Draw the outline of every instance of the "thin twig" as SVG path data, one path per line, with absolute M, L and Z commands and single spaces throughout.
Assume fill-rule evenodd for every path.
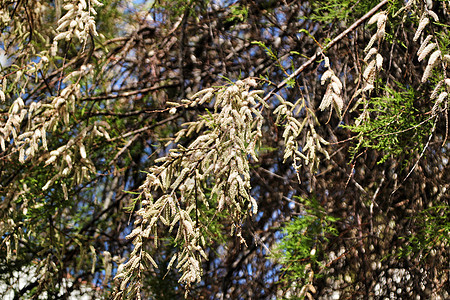
M 83 98 L 84 101 L 97 101 L 110 99 L 114 99 L 133 96 L 134 95 L 141 94 L 166 88 L 175 87 L 179 86 L 179 83 L 173 83 L 175 84 L 170 84 L 157 86 L 153 86 L 149 87 L 122 93 L 120 94 L 109 94 L 90 97 Z
M 411 169 L 403 180 L 394 190 L 391 194 L 390 197 L 392 197 L 394 193 L 398 190 L 409 177 L 415 169 L 420 161 L 429 145 L 431 140 L 433 136 L 435 131 L 438 118 L 439 117 L 436 117 L 432 130 L 427 142 L 422 151 L 419 157 L 412 168 Z
M 179 117 L 180 116 L 175 115 L 168 118 L 154 124 L 141 128 L 138 129 L 134 131 L 130 132 L 124 134 L 110 139 L 108 142 L 112 142 L 118 139 L 126 138 L 126 137 L 143 132 L 156 127 L 162 125 L 175 119 Z

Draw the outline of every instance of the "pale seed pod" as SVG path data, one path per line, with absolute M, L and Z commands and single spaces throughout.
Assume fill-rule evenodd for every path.
M 431 54 L 428 62 L 428 65 L 432 65 L 434 66 L 437 60 L 440 56 L 441 55 L 441 51 L 439 50 L 436 51 L 432 53 L 434 54 Z
M 376 57 L 376 67 L 379 71 L 382 68 L 383 58 L 380 54 L 377 54 Z
M 341 93 L 341 89 L 339 85 L 337 83 L 333 81 L 333 82 L 330 83 L 331 86 L 334 93 L 339 95 Z
M 20 163 L 24 163 L 25 161 L 25 151 L 23 147 L 21 147 L 19 151 L 19 161 Z
M 428 11 L 428 15 L 432 17 L 433 18 L 435 22 L 439 22 L 439 19 L 437 15 L 434 11 L 430 10 Z
M 435 102 L 439 104 L 443 102 L 443 101 L 448 95 L 448 93 L 446 92 L 442 92 L 439 96 L 437 101 Z
M 71 10 L 74 6 L 74 5 L 70 3 L 65 5 L 62 7 L 66 10 Z
M 68 31 L 64 32 L 63 32 L 57 35 L 54 39 L 54 41 L 58 41 L 63 39 L 67 39 L 68 36 L 70 36 L 70 32 Z
M 85 147 L 83 143 L 80 143 L 79 148 L 80 154 L 83 159 L 86 159 L 87 155 L 86 156 L 86 151 Z
M 56 56 L 58 49 L 58 45 L 57 41 L 54 41 L 52 44 L 51 48 L 50 49 L 50 54 L 52 57 Z
M 429 65 L 428 64 L 426 68 L 425 68 L 423 76 L 421 80 L 422 83 L 426 82 L 426 81 L 431 74 L 431 73 L 433 66 Z
M 363 92 L 365 92 L 370 91 L 374 89 L 374 85 L 372 84 L 367 84 L 362 91 Z
M 371 57 L 371 56 L 377 53 L 377 49 L 375 48 L 371 48 L 365 57 L 364 60 L 366 63 Z
M 374 73 L 376 62 L 376 60 L 372 60 L 366 68 L 363 74 L 363 76 L 366 80 L 369 79 L 369 78 L 373 71 Z
M 332 89 L 328 88 L 326 93 L 325 94 L 319 107 L 320 111 L 321 109 L 322 111 L 326 109 L 331 105 L 332 101 L 332 95 L 331 90 Z
M 417 50 L 417 55 L 420 56 L 422 52 L 431 40 L 433 37 L 432 35 L 428 35 L 424 41 L 422 43 L 418 51 Z
M 432 114 L 435 115 L 436 115 L 437 112 L 440 104 L 444 101 L 445 98 L 447 98 L 448 94 L 447 92 L 442 92 L 439 96 L 432 109 Z
M 422 79 L 422 83 L 423 83 L 428 79 L 431 74 L 432 70 L 441 54 L 441 52 L 440 50 L 436 50 L 430 57 L 428 63 L 428 64 L 424 72 Z
M 80 0 L 81 7 L 84 9 L 88 8 L 87 7 L 87 5 L 86 0 Z
M 94 20 L 90 20 L 88 23 L 88 27 L 90 28 L 92 33 L 94 36 L 98 36 L 99 35 L 97 31 L 96 30 L 95 22 Z
M 58 24 L 61 24 L 70 19 L 74 16 L 75 16 L 76 13 L 74 9 L 70 9 L 62 18 L 58 20 Z
M 376 37 L 381 40 L 382 39 L 384 38 L 385 34 L 385 23 L 383 23 L 381 27 L 377 30 Z
M 413 39 L 414 42 L 418 40 L 423 30 L 429 23 L 429 18 L 425 17 L 423 17 L 419 23 L 418 29 L 417 30 Z
M 418 58 L 418 60 L 419 62 L 423 60 L 435 47 L 436 49 L 437 44 L 436 43 L 432 43 L 430 44 L 424 48 L 422 52 L 420 54 Z
M 439 91 L 439 90 L 442 86 L 444 82 L 444 80 L 443 82 L 442 80 L 438 82 L 433 91 L 431 95 L 430 94 L 430 98 L 431 100 L 435 99 Z
M 383 12 L 381 13 L 380 14 L 380 15 L 377 20 L 377 29 L 380 30 L 384 30 L 385 25 L 387 18 L 386 14 Z
M 337 76 L 333 75 L 331 78 L 332 82 L 336 83 L 339 88 L 339 90 L 342 90 L 343 86 L 341 82 Z
M 100 2 L 97 0 L 91 0 L 91 4 L 95 4 L 93 5 L 98 6 L 100 7 L 104 5 L 104 4 Z
M 70 26 L 71 23 L 74 22 L 75 22 L 75 26 L 76 25 L 76 21 L 75 20 L 69 21 L 71 20 L 67 20 L 63 22 L 57 27 L 56 31 L 57 30 L 58 32 L 61 31 L 67 27 Z M 75 27 L 74 25 L 73 27 Z
M 75 20 L 73 20 L 71 21 L 69 26 L 71 27 L 69 28 L 73 28 L 77 26 L 78 24 L 79 23 Z M 61 24 L 60 27 L 64 25 L 62 24 Z
M 329 68 L 330 66 L 329 58 L 327 57 L 325 57 L 324 60 L 324 66 L 325 68 Z
M 344 105 L 342 97 L 341 97 L 337 94 L 333 94 L 333 98 L 334 102 L 335 103 L 338 110 L 339 115 L 340 114 L 342 110 Z
M 334 74 L 334 72 L 332 70 L 328 69 L 328 70 L 324 72 L 321 78 L 321 85 L 323 85 L 326 81 L 327 79 L 331 78 Z
M 378 13 L 374 15 L 369 19 L 368 24 L 370 25 L 376 23 L 374 22 L 378 22 L 379 19 L 382 14 L 384 14 L 384 12 L 378 12 Z
M 364 50 L 364 52 L 370 51 L 369 50 L 369 48 L 370 50 L 377 39 L 378 38 L 377 34 L 374 34 L 371 38 L 368 44 Z

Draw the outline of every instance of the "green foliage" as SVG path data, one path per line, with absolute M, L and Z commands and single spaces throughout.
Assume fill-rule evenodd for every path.
M 423 114 L 418 106 L 420 97 L 416 91 L 411 88 L 404 88 L 399 85 L 399 91 L 389 88 L 385 88 L 385 96 L 379 97 L 374 97 L 367 100 L 368 110 L 370 113 L 369 119 L 359 125 L 348 126 L 352 131 L 358 134 L 359 142 L 357 146 L 352 150 L 355 155 L 361 148 L 369 148 L 377 150 L 385 154 L 377 163 L 382 163 L 390 157 L 402 157 L 407 162 L 416 151 L 422 150 L 432 127 L 432 118 L 428 115 Z
M 266 46 L 266 44 L 262 42 L 258 41 L 253 41 L 252 44 L 257 45 L 263 49 L 272 60 L 277 61 L 278 59 L 277 55 L 270 47 Z
M 236 6 L 232 6 L 230 7 L 231 17 L 230 15 L 227 19 L 227 22 L 231 22 L 234 23 L 239 22 L 243 22 L 247 19 L 248 15 L 248 11 L 246 7 L 243 7 L 238 5 Z
M 209 198 L 210 202 L 208 206 L 201 202 L 197 202 L 196 207 L 191 213 L 191 217 L 198 220 L 197 224 L 201 225 L 200 230 L 203 236 L 208 237 L 209 239 L 208 243 L 225 244 L 227 240 L 227 232 L 224 232 L 224 226 L 227 215 L 224 211 L 220 212 L 216 210 L 218 204 L 218 200 L 215 194 L 211 198 L 210 189 L 207 189 L 205 196 Z
M 290 283 L 296 283 L 295 285 L 301 288 L 303 286 L 310 283 L 311 270 L 315 270 L 324 268 L 323 261 L 327 258 L 326 247 L 329 237 L 338 235 L 335 223 L 339 220 L 326 213 L 324 209 L 315 198 L 307 199 L 299 198 L 297 199 L 305 205 L 305 213 L 286 223 L 283 231 L 284 235 L 276 247 L 273 256 L 273 258 L 279 261 L 282 265 L 282 277 L 280 281 Z M 316 273 L 315 276 L 320 276 Z
M 197 10 L 200 8 L 204 8 L 208 6 L 209 1 L 200 1 L 192 0 L 188 1 L 182 0 L 176 0 L 174 1 L 156 1 L 154 8 L 160 8 L 170 13 L 170 18 L 172 21 L 175 20 L 181 16 L 184 15 L 198 16 L 199 14 Z
M 403 256 L 417 256 L 421 255 L 421 259 L 426 259 L 435 248 L 448 246 L 450 242 L 450 221 L 449 217 L 450 211 L 450 206 L 446 205 L 440 205 L 438 206 L 434 206 L 420 212 L 414 219 L 415 225 L 418 229 L 415 233 L 410 236 L 404 238 L 407 242 L 407 246 L 403 248 L 399 255 Z
M 338 0 L 326 1 L 320 0 L 322 1 L 314 1 L 312 5 L 314 13 L 309 17 L 313 20 L 319 21 L 327 23 L 335 21 L 346 21 L 349 23 L 353 22 L 364 14 L 377 4 L 379 3 L 379 1 L 367 0 L 363 1 L 353 0 L 340 1 Z
M 252 41 L 251 43 L 255 45 L 257 45 L 263 49 L 270 58 L 272 60 L 276 63 L 276 65 L 279 69 L 283 71 L 287 78 L 289 75 L 286 69 L 283 65 L 276 51 L 275 51 L 264 43 L 259 41 Z M 295 80 L 296 79 L 292 78 L 290 79 L 289 79 L 286 85 L 291 88 L 295 86 Z M 261 79 L 266 80 L 263 76 Z M 294 67 L 294 66 L 291 62 L 292 68 Z

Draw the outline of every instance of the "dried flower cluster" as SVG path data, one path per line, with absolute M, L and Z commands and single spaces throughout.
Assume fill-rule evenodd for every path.
M 310 165 L 310 170 L 312 171 L 317 169 L 320 162 L 319 158 L 316 154 L 319 152 L 325 155 L 326 159 L 329 159 L 330 157 L 327 151 L 321 146 L 330 144 L 319 135 L 318 135 L 314 127 L 311 122 L 308 127 L 310 127 L 306 137 L 306 143 L 303 148 L 303 152 L 306 153 L 305 163 Z
M 94 7 L 102 6 L 103 4 L 97 0 L 66 0 L 63 9 L 67 11 L 65 15 L 58 21 L 58 28 L 56 29 L 59 33 L 55 36 L 52 47 L 52 54 L 55 55 L 57 47 L 58 41 L 65 39 L 67 41 L 68 41 L 75 37 L 82 43 L 86 42 L 90 34 L 97 36 L 98 34 L 96 30 L 95 21 L 94 17 L 97 13 Z
M 372 36 L 364 51 L 368 53 L 364 56 L 364 61 L 367 65 L 364 70 L 361 80 L 363 87 L 357 90 L 352 98 L 359 98 L 354 106 L 352 110 L 356 109 L 367 97 L 375 87 L 374 84 L 378 74 L 381 70 L 383 66 L 383 57 L 378 51 L 377 47 L 373 47 L 376 41 L 379 47 L 385 36 L 386 24 L 388 20 L 386 11 L 382 11 L 373 15 L 368 21 L 368 25 L 377 24 L 377 30 Z M 366 102 L 358 118 L 356 119 L 355 124 L 358 126 L 366 121 L 370 118 L 368 108 L 368 103 Z
M 276 124 L 281 124 L 280 120 L 285 120 L 285 127 L 283 132 L 284 144 L 285 148 L 284 151 L 283 162 L 286 162 L 287 159 L 292 158 L 293 160 L 293 167 L 297 173 L 297 177 L 300 183 L 300 178 L 299 174 L 302 163 L 302 159 L 306 159 L 306 156 L 300 152 L 299 141 L 298 139 L 304 127 L 308 120 L 305 117 L 301 123 L 295 116 L 301 109 L 304 105 L 304 100 L 300 99 L 294 104 L 290 102 L 286 101 L 280 96 L 277 93 L 276 96 L 280 102 L 279 106 L 272 112 L 277 115 Z
M 68 12 L 60 19 L 57 31 L 61 32 L 54 38 L 54 42 L 43 33 L 36 32 L 45 47 L 40 47 L 27 41 L 32 35 L 24 22 L 20 19 L 18 11 L 11 9 L 12 2 L 1 1 L 0 6 L 1 47 L 5 48 L 6 64 L 2 66 L 10 68 L 0 79 L 0 104 L 6 112 L 0 120 L 0 149 L 3 155 L 3 159 L 17 156 L 19 163 L 30 166 L 39 165 L 43 171 L 52 170 L 52 175 L 39 187 L 42 192 L 61 192 L 62 200 L 68 200 L 69 189 L 68 182 L 74 185 L 86 182 L 96 170 L 90 158 L 87 146 L 93 138 L 99 136 L 109 140 L 109 124 L 102 121 L 96 121 L 87 126 L 82 126 L 67 140 L 60 144 L 50 143 L 48 139 L 51 134 L 71 131 L 74 121 L 72 116 L 76 113 L 77 105 L 82 97 L 80 80 L 93 75 L 91 65 L 82 65 L 69 72 L 63 68 L 54 71 L 55 61 L 51 62 L 58 50 L 58 41 L 64 38 L 69 40 L 76 36 L 81 42 L 85 42 L 89 34 L 96 34 L 94 17 L 96 13 L 93 7 L 103 5 L 96 0 L 82 1 L 65 1 L 64 9 Z M 2 200 L 6 203 L 20 203 L 21 211 L 14 211 L 13 206 L 5 214 L 9 217 L 17 214 L 26 216 L 30 210 L 36 210 L 45 205 L 28 196 L 31 188 L 25 183 L 18 184 L 2 182 L 0 187 L 6 191 Z M 7 235 L 8 259 L 14 259 L 14 255 L 19 253 L 20 246 L 19 241 L 28 238 L 33 238 L 34 232 L 28 228 L 29 224 L 12 224 L 8 218 L 8 225 L 0 224 L 0 235 Z M 48 3 L 33 1 L 27 3 L 26 15 L 38 25 L 46 15 L 42 13 L 55 8 Z M 36 269 L 40 284 L 46 282 L 51 273 L 57 271 L 53 261 L 48 258 L 40 261 Z M 44 83 L 48 89 L 43 92 L 36 81 L 44 76 L 47 72 L 55 72 L 47 78 L 58 75 L 59 82 L 58 87 L 51 91 L 50 87 L 53 83 L 50 78 Z M 51 36 L 56 32 L 50 27 L 47 33 Z M 4 26 L 10 26 L 11 30 L 3 31 Z M 16 3 L 18 10 L 20 5 Z M 17 36 L 17 32 L 23 32 Z
M 305 105 L 304 99 L 300 99 L 295 103 L 287 102 L 280 96 L 276 94 L 277 99 L 280 103 L 273 112 L 273 113 L 277 115 L 276 124 L 284 125 L 283 137 L 284 139 L 284 150 L 283 163 L 290 158 L 293 160 L 292 165 L 297 174 L 298 181 L 300 182 L 300 171 L 303 162 L 306 166 L 309 166 L 309 171 L 314 172 L 317 168 L 319 164 L 319 156 L 316 156 L 318 152 L 323 153 L 328 160 L 329 158 L 329 154 L 321 145 L 328 145 L 328 142 L 318 135 L 314 127 L 314 116 L 307 116 L 302 119 L 304 120 L 299 121 L 297 116 Z M 302 133 L 304 134 L 305 126 L 308 128 L 307 131 L 303 150 L 300 143 L 300 137 Z
M 127 238 L 132 239 L 135 246 L 128 262 L 122 265 L 115 278 L 121 282 L 115 297 L 139 293 L 139 286 L 137 273 L 150 263 L 156 267 L 156 264 L 144 247 L 150 237 L 158 244 L 157 226 L 163 225 L 169 227 L 169 232 L 176 231 L 175 241 L 182 245 L 181 251 L 174 255 L 169 264 L 169 268 L 176 262 L 176 268 L 183 272 L 180 281 L 188 286 L 200 280 L 202 272 L 200 267 L 202 258 L 208 259 L 203 250 L 207 237 L 204 233 L 204 224 L 199 224 L 199 215 L 204 213 L 198 209 L 199 204 L 209 207 L 213 205 L 218 212 L 225 209 L 233 222 L 235 234 L 241 238 L 240 225 L 245 216 L 257 213 L 257 202 L 250 194 L 250 172 L 249 159 L 257 161 L 257 144 L 262 135 L 261 128 L 263 120 L 261 113 L 256 107 L 263 102 L 260 95 L 262 91 L 249 89 L 257 85 L 253 79 L 237 81 L 234 85 L 216 90 L 210 88 L 201 91 L 192 96 L 192 100 L 184 101 L 186 106 L 195 106 L 199 104 L 214 102 L 214 113 L 205 116 L 198 121 L 187 123 L 187 127 L 176 134 L 175 142 L 196 132 L 200 134 L 186 147 L 179 145 L 170 151 L 168 155 L 157 160 L 161 164 L 150 169 L 145 182 L 141 187 L 143 196 L 142 207 L 136 214 L 140 217 L 135 223 L 135 229 Z M 204 191 L 207 187 L 213 188 L 209 194 Z
M 442 54 L 439 48 L 438 43 L 434 42 L 429 43 L 434 39 L 433 35 L 428 35 L 421 44 L 421 45 L 417 53 L 419 62 L 427 57 L 431 53 L 429 57 L 428 62 L 424 71 L 423 76 L 421 81 L 425 83 L 430 76 L 434 67 L 435 67 L 442 58 Z M 419 39 L 423 31 L 430 22 L 428 16 L 431 16 L 435 22 L 439 21 L 438 17 L 435 13 L 430 10 L 423 14 L 413 40 L 416 41 Z
M 94 172 L 93 165 L 87 157 L 83 140 L 91 134 L 110 138 L 105 129 L 110 125 L 104 123 L 94 125 L 81 131 L 78 137 L 74 137 L 66 144 L 48 153 L 47 133 L 55 131 L 60 125 L 69 126 L 69 115 L 75 112 L 76 99 L 81 97 L 79 80 L 83 77 L 88 75 L 93 70 L 88 66 L 82 65 L 80 69 L 67 74 L 63 79 L 64 87 L 59 91 L 58 95 L 37 101 L 25 103 L 23 99 L 24 86 L 13 101 L 9 109 L 8 119 L 4 122 L 0 121 L 0 147 L 4 152 L 8 145 L 14 144 L 14 151 L 19 151 L 19 161 L 22 163 L 34 157 L 38 154 L 45 159 L 45 165 L 54 165 L 60 172 L 44 185 L 41 189 L 46 190 L 58 179 L 63 176 L 75 176 L 75 182 L 79 183 L 85 179 L 89 178 L 89 172 Z M 96 12 L 93 7 L 103 5 L 96 0 L 67 1 L 63 8 L 68 11 L 58 22 L 59 26 L 56 30 L 61 32 L 55 38 L 50 50 L 45 50 L 40 53 L 38 62 L 32 61 L 22 69 L 15 71 L 15 81 L 9 83 L 7 77 L 1 78 L 0 101 L 5 102 L 10 97 L 15 97 L 5 94 L 8 84 L 15 85 L 19 82 L 24 80 L 48 67 L 49 60 L 47 56 L 50 52 L 54 57 L 57 49 L 57 41 L 63 39 L 70 40 L 75 35 L 81 42 L 86 41 L 88 34 L 97 35 L 94 18 Z M 74 147 L 78 148 L 81 155 L 81 165 L 75 157 Z M 70 174 L 73 167 L 73 161 L 77 161 L 74 174 Z M 39 4 L 36 9 L 36 13 L 43 9 Z M 64 191 L 67 195 L 67 188 L 63 185 Z
M 66 144 L 61 146 L 53 151 L 47 152 L 49 147 L 46 137 L 48 132 L 54 132 L 60 125 L 69 126 L 69 114 L 74 112 L 76 98 L 80 96 L 80 86 L 77 84 L 70 84 L 61 91 L 59 96 L 53 97 L 50 103 L 42 102 L 31 102 L 30 105 L 26 105 L 20 96 L 14 100 L 10 108 L 8 118 L 4 124 L 0 123 L 0 144 L 2 151 L 6 150 L 7 145 L 14 144 L 15 151 L 19 151 L 19 162 L 24 163 L 38 154 L 45 159 L 45 165 L 53 165 L 59 172 L 42 187 L 43 191 L 47 189 L 60 178 L 70 176 L 74 177 L 76 185 L 89 177 L 89 172 L 95 172 L 92 162 L 88 159 L 85 146 L 83 141 L 89 136 L 94 135 L 109 138 L 107 130 L 110 126 L 104 122 L 97 123 L 89 127 L 83 129 L 78 136 L 74 137 Z M 82 159 L 77 159 L 77 156 L 73 148 L 77 148 Z M 78 78 L 87 74 L 84 72 L 78 72 Z M 63 184 L 64 195 L 67 195 L 67 187 Z M 5 77 L 2 82 L 7 82 Z M 71 163 L 76 161 L 75 168 L 73 163 Z
M 368 44 L 365 49 L 365 52 L 369 51 L 377 40 L 379 42 L 384 39 L 386 26 L 387 16 L 385 11 L 382 11 L 375 14 L 369 19 L 368 24 L 369 25 L 376 23 L 377 25 L 377 29 L 376 33 L 372 36 Z
M 431 29 L 430 33 L 423 39 L 417 52 L 418 60 L 420 62 L 424 60 L 428 57 L 427 63 L 424 70 L 421 81 L 423 83 L 427 82 L 435 68 L 440 65 L 441 69 L 437 72 L 443 75 L 443 79 L 439 80 L 435 86 L 430 96 L 430 99 L 435 101 L 431 111 L 435 117 L 441 110 L 448 111 L 448 101 L 443 101 L 448 99 L 448 94 L 450 86 L 450 80 L 446 74 L 446 70 L 450 62 L 450 55 L 445 53 L 447 49 L 441 49 L 439 39 Z M 422 14 L 416 31 L 414 36 L 413 41 L 418 41 L 426 30 L 430 26 L 430 19 L 438 24 L 439 18 L 435 12 L 431 10 L 431 7 L 427 7 Z M 448 118 L 447 113 L 445 113 L 446 119 Z
M 325 68 L 329 69 L 323 73 L 321 79 L 321 84 L 324 85 L 329 79 L 329 83 L 326 90 L 325 94 L 319 107 L 320 110 L 325 110 L 333 104 L 338 114 L 341 115 L 344 104 L 343 100 L 341 96 L 343 86 L 341 82 L 330 67 L 329 60 L 326 56 L 325 59 Z
M 364 95 L 374 89 L 374 83 L 378 73 L 382 69 L 383 63 L 383 58 L 378 52 L 377 48 L 373 46 L 376 41 L 381 42 L 385 35 L 385 27 L 388 20 L 386 12 L 383 11 L 376 14 L 369 20 L 368 25 L 377 23 L 377 30 L 369 42 L 365 50 L 367 53 L 364 60 L 367 64 L 362 77 L 364 86 L 356 92 L 354 97 L 361 96 L 363 100 L 367 97 Z M 439 44 L 439 39 L 431 32 L 423 39 L 417 52 L 418 59 L 419 63 L 428 57 L 421 81 L 424 84 L 432 74 L 432 71 L 441 63 L 444 76 L 446 67 L 450 61 L 450 55 L 442 53 Z M 402 9 L 398 13 L 405 11 L 416 14 L 421 16 L 412 41 L 417 42 L 430 25 L 431 20 L 435 22 L 439 22 L 439 16 L 429 7 L 420 8 L 415 1 L 408 1 Z M 448 98 L 448 91 L 446 85 L 442 84 L 449 79 L 441 79 L 435 87 L 430 98 L 436 100 L 432 110 L 433 115 L 437 112 L 443 102 L 446 110 L 448 104 L 443 100 Z M 355 125 L 358 125 L 369 117 L 366 104 Z
M 376 23 L 377 25 L 377 32 L 373 35 L 365 49 L 365 52 L 368 52 L 364 59 L 367 65 L 363 74 L 363 78 L 365 82 L 365 86 L 362 92 L 366 92 L 371 90 L 374 88 L 373 84 L 375 80 L 376 76 L 376 72 L 381 70 L 383 62 L 383 57 L 378 53 L 377 48 L 373 47 L 375 41 L 381 42 L 384 38 L 385 34 L 385 30 L 387 18 L 386 12 L 383 11 L 376 14 L 368 21 L 369 25 Z

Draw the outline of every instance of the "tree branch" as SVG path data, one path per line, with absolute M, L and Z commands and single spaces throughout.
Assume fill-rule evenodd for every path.
M 179 83 L 173 83 L 175 84 L 170 84 L 157 86 L 153 86 L 149 87 L 122 93 L 120 94 L 109 94 L 96 96 L 88 97 L 83 98 L 84 101 L 97 101 L 111 99 L 115 99 L 125 97 L 129 97 L 134 95 L 146 93 L 167 88 L 176 87 L 180 85 Z

